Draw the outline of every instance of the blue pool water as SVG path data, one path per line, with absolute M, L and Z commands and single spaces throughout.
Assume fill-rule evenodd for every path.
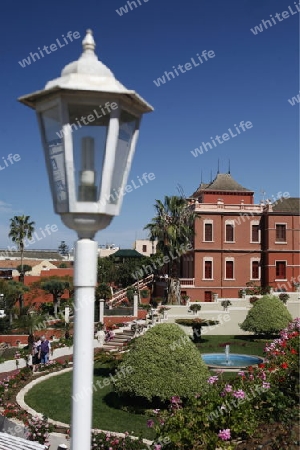
M 235 367 L 242 368 L 253 365 L 259 364 L 263 362 L 263 359 L 259 357 L 246 355 L 236 354 L 229 354 L 229 360 L 227 361 L 224 353 L 212 353 L 210 354 L 201 354 L 203 361 L 209 366 L 214 366 Z

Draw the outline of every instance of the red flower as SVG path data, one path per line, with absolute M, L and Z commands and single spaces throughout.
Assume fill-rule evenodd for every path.
M 281 364 L 281 368 L 286 369 L 288 368 L 288 364 L 285 362 Z
M 291 353 L 294 354 L 298 354 L 298 353 L 295 349 L 291 349 Z
M 265 368 L 265 364 L 263 363 L 262 363 L 257 366 L 260 368 Z
M 249 372 L 252 372 L 253 371 L 253 367 L 251 366 L 249 366 L 248 369 Z
M 275 367 L 269 367 L 268 371 L 269 369 L 269 372 L 271 372 L 275 370 Z

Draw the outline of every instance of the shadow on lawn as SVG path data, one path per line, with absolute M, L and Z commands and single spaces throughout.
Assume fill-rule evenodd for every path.
M 131 396 L 121 395 L 113 391 L 112 391 L 103 397 L 104 403 L 108 406 L 115 409 L 121 410 L 135 414 L 140 414 L 144 415 L 147 414 L 148 410 L 152 410 L 157 408 L 162 409 L 167 408 L 167 404 L 162 402 L 157 399 L 155 399 L 151 402 L 144 398 L 140 397 L 135 397 Z
M 97 367 L 95 368 L 94 369 L 94 376 L 106 378 L 111 374 L 113 375 L 115 371 L 115 370 L 110 367 Z

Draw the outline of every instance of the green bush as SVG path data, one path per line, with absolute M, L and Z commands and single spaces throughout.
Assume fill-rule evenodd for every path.
M 146 399 L 150 401 L 157 400 L 164 401 L 176 395 L 186 398 L 192 397 L 198 392 L 202 392 L 209 374 L 209 372 L 196 348 L 181 328 L 175 324 L 159 324 L 145 333 L 134 342 L 129 353 L 125 355 L 118 372 L 125 372 L 129 375 L 116 377 L 115 388 L 118 393 Z
M 252 309 L 248 313 L 246 318 L 242 324 L 240 324 L 240 328 L 245 331 L 249 331 L 258 334 L 265 334 L 269 335 L 276 334 L 282 329 L 285 328 L 292 319 L 291 315 L 282 302 L 275 296 L 266 295 L 255 302 Z
M 141 299 L 142 298 L 148 298 L 150 293 L 151 292 L 147 289 L 144 289 L 140 290 Z
M 194 304 L 190 305 L 190 310 L 194 312 L 200 311 L 201 309 L 201 305 L 199 304 Z
M 286 293 L 280 293 L 282 294 L 278 294 L 280 295 L 278 296 L 281 301 L 285 304 L 286 304 L 288 299 L 289 299 L 290 296 Z

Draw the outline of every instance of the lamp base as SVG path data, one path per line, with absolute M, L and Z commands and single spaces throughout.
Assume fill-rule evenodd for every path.
M 62 222 L 69 228 L 73 229 L 77 232 L 79 239 L 93 239 L 97 231 L 104 229 L 109 225 L 113 218 L 114 217 L 104 214 L 96 214 L 68 213 L 66 214 L 60 214 Z

